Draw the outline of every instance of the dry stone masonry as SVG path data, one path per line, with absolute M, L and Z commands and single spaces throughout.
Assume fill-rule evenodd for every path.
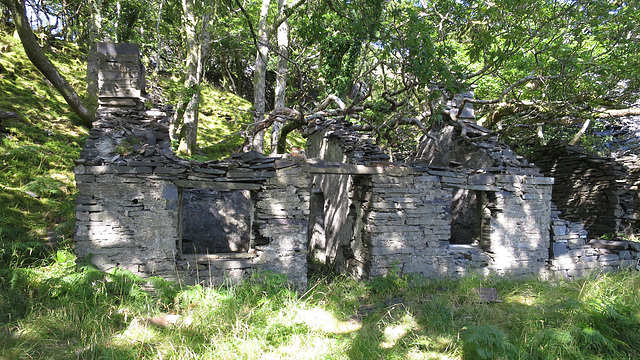
M 78 256 L 89 257 L 102 271 L 120 267 L 144 277 L 157 276 L 187 283 L 218 284 L 227 280 L 237 281 L 256 270 L 265 270 L 286 274 L 299 289 L 305 289 L 310 266 L 320 263 L 363 280 L 388 274 L 393 270 L 430 277 L 457 276 L 471 273 L 570 278 L 583 275 L 594 269 L 619 269 L 637 266 L 640 250 L 634 242 L 591 241 L 582 221 L 551 201 L 559 182 L 487 135 L 487 131 L 474 122 L 472 108 L 455 111 L 466 125 L 464 138 L 461 128 L 445 124 L 425 138 L 416 154 L 406 163 L 394 162 L 365 134 L 355 131 L 349 122 L 340 121 L 314 122 L 306 127 L 308 158 L 291 156 L 267 157 L 254 152 L 236 154 L 225 160 L 200 162 L 181 159 L 172 152 L 168 131 L 173 114 L 169 108 L 145 109 L 136 89 L 144 90 L 135 75 L 144 73 L 139 61 L 131 58 L 132 46 L 105 45 L 104 69 L 123 71 L 119 76 L 110 71 L 104 83 L 119 91 L 104 91 L 94 125 L 75 169 L 78 190 L 75 240 Z
M 506 162 L 503 149 L 496 145 L 490 147 L 493 152 L 497 146 L 499 155 L 487 170 L 458 166 L 454 168 L 416 163 L 412 166 L 379 162 L 383 158 L 378 148 L 370 152 L 363 146 L 354 146 L 353 140 L 358 134 L 346 123 L 320 124 L 309 138 L 307 154 L 323 161 L 309 169 L 314 174 L 312 196 L 324 199 L 324 216 L 320 217 L 325 230 L 309 246 L 314 258 L 325 258 L 327 263 L 339 270 L 363 278 L 386 275 L 394 266 L 405 273 L 415 273 L 427 276 L 442 276 L 459 275 L 471 272 L 545 276 L 550 244 L 549 236 L 551 189 L 553 179 L 543 177 L 529 165 L 514 168 L 515 161 Z M 362 162 L 371 153 L 374 160 Z M 453 236 L 462 226 L 468 229 Z M 452 131 L 444 133 L 453 140 Z M 492 153 L 488 152 L 484 161 L 491 157 Z
M 98 43 L 97 47 L 98 63 L 98 96 L 100 105 L 115 106 L 135 106 L 140 105 L 140 100 L 145 91 L 145 70 L 140 60 L 139 51 L 139 46 L 135 44 Z
M 586 228 L 592 236 L 596 237 L 604 235 L 624 233 L 631 235 L 637 227 L 636 223 L 640 218 L 640 198 L 638 188 L 640 181 L 640 162 L 636 156 L 628 155 L 618 159 L 604 158 L 588 154 L 585 150 L 577 146 L 568 146 L 557 142 L 553 142 L 536 150 L 531 157 L 544 173 L 557 179 L 554 189 L 554 202 L 563 213 L 566 219 L 584 223 Z
M 168 129 L 171 112 L 162 109 L 142 110 L 138 108 L 110 108 L 102 106 L 75 168 L 78 191 L 76 225 L 76 251 L 80 257 L 89 256 L 100 269 L 124 268 L 142 276 L 160 276 L 189 283 L 219 283 L 226 279 L 237 280 L 257 268 L 288 274 L 294 283 L 304 287 L 307 278 L 306 257 L 309 177 L 300 171 L 297 159 L 284 160 L 264 157 L 255 153 L 240 154 L 227 161 L 196 162 L 180 159 L 171 151 Z

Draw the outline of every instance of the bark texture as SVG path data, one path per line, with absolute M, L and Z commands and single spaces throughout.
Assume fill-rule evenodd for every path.
M 288 71 L 288 62 L 289 30 L 288 21 L 284 20 L 277 28 L 278 60 L 276 74 L 276 85 L 275 92 L 274 109 L 285 108 L 287 75 Z M 271 149 L 272 153 L 278 153 L 280 146 L 278 147 L 281 130 L 283 126 L 283 121 L 279 119 L 274 122 L 272 127 L 271 140 Z M 286 0 L 280 0 L 278 6 L 280 14 L 283 10 L 283 6 L 286 6 Z
M 262 0 L 262 3 L 258 28 L 258 46 L 255 65 L 254 74 L 254 125 L 257 126 L 263 122 L 266 105 L 266 72 L 268 56 L 268 47 L 269 33 L 267 23 L 268 11 L 270 4 L 270 0 Z M 265 131 L 261 130 L 255 134 L 252 140 L 252 149 L 262 153 L 264 150 L 264 137 Z
M 87 82 L 87 95 L 85 103 L 88 111 L 92 117 L 94 116 L 98 106 L 98 76 L 97 57 L 98 59 L 96 48 L 98 42 L 102 40 L 101 32 L 102 28 L 102 17 L 101 12 L 102 4 L 102 0 L 89 0 L 87 4 L 91 10 L 91 19 L 88 31 L 88 55 L 86 80 Z
M 193 0 L 183 0 L 183 28 L 187 50 L 186 59 L 186 68 L 185 81 L 186 95 L 184 101 L 184 107 L 178 152 L 187 155 L 191 155 L 197 148 L 197 133 L 199 117 L 200 93 L 200 86 L 203 70 L 203 61 L 206 51 L 206 45 L 208 34 L 204 28 L 200 29 L 196 17 Z M 202 23 L 206 27 L 207 21 L 206 16 Z

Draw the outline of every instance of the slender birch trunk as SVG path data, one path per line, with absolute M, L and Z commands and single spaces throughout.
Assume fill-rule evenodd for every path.
M 264 116 L 266 100 L 266 72 L 268 57 L 268 48 L 269 30 L 267 24 L 268 11 L 270 4 L 270 0 L 262 0 L 259 23 L 258 24 L 258 46 L 255 65 L 254 74 L 254 124 L 259 124 L 264 120 Z M 263 129 L 252 138 L 252 145 L 253 149 L 259 152 L 264 152 L 264 136 L 265 132 Z
M 286 19 L 277 27 L 278 60 L 276 74 L 276 81 L 274 107 L 276 109 L 285 107 L 286 93 L 286 87 L 288 71 L 288 63 L 289 29 L 288 22 Z M 272 126 L 271 141 L 271 153 L 278 153 L 278 144 L 283 122 L 275 121 Z M 287 4 L 286 0 L 279 0 L 278 6 L 279 10 L 278 13 L 282 15 L 283 7 Z
M 87 72 L 86 76 L 87 80 L 87 97 L 85 102 L 87 107 L 88 112 L 94 116 L 98 106 L 98 88 L 97 43 L 102 40 L 102 18 L 101 14 L 102 4 L 102 0 L 89 0 L 88 4 L 91 13 L 91 17 L 89 25 L 87 42 L 88 50 Z
M 204 71 L 204 60 L 207 56 L 210 35 L 207 29 L 208 24 L 211 13 L 205 12 L 200 18 L 200 22 L 196 18 L 194 0 L 182 0 L 183 8 L 183 27 L 187 52 L 186 57 L 186 66 L 185 83 L 186 95 L 182 102 L 184 105 L 184 110 L 182 113 L 182 127 L 180 131 L 178 152 L 185 155 L 191 155 L 197 148 L 197 139 L 199 110 L 201 91 L 200 87 Z
M 190 155 L 197 149 L 197 131 L 200 96 L 200 80 L 198 71 L 199 63 L 201 58 L 200 47 L 197 40 L 196 27 L 196 23 L 193 0 L 182 0 L 183 12 L 183 28 L 187 53 L 186 56 L 186 69 L 185 80 L 186 96 L 183 101 L 185 108 L 183 115 L 178 152 L 185 155 Z

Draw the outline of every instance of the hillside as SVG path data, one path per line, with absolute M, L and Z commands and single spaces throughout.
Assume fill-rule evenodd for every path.
M 87 130 L 75 124 L 76 118 L 62 98 L 33 66 L 27 58 L 18 39 L 6 34 L 0 34 L 0 110 L 11 113 L 1 120 L 0 147 L 0 257 L 3 262 L 20 263 L 28 257 L 38 258 L 45 251 L 46 244 L 59 243 L 66 247 L 72 238 L 75 207 L 73 200 L 75 189 L 73 170 L 73 160 L 78 157 Z M 83 90 L 84 57 L 77 47 L 56 43 L 51 49 L 51 59 L 77 90 Z
M 27 257 L 38 258 L 47 252 L 48 245 L 57 244 L 67 247 L 72 245 L 75 208 L 73 197 L 75 190 L 73 167 L 88 131 L 79 125 L 76 115 L 72 113 L 63 99 L 48 83 L 27 58 L 18 39 L 8 34 L 0 33 L 0 111 L 5 112 L 0 124 L 0 242 L 0 259 L 5 262 L 21 262 Z M 210 86 L 204 86 L 199 135 L 200 152 L 193 157 L 200 158 L 219 158 L 239 149 L 243 140 L 240 133 L 251 120 L 250 103 L 234 95 L 216 89 Z M 86 57 L 76 46 L 58 42 L 49 45 L 48 56 L 77 91 L 84 97 Z M 154 100 L 171 103 L 178 97 L 177 78 L 152 76 L 148 77 Z

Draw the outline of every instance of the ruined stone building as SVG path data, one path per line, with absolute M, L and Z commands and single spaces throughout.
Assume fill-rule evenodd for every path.
M 75 243 L 78 257 L 90 256 L 93 263 L 102 270 L 122 267 L 144 277 L 155 276 L 192 283 L 219 283 L 225 279 L 239 279 L 257 269 L 286 274 L 302 289 L 306 284 L 309 264 L 320 263 L 360 279 L 386 275 L 393 267 L 402 272 L 430 277 L 463 275 L 472 272 L 544 277 L 579 277 L 594 268 L 611 269 L 637 266 L 640 249 L 630 242 L 587 243 L 588 231 L 570 212 L 551 203 L 557 182 L 492 138 L 476 142 L 463 139 L 456 128 L 447 124 L 433 131 L 431 140 L 424 142 L 410 165 L 393 162 L 368 138 L 344 122 L 320 122 L 307 125 L 308 139 L 306 157 L 282 156 L 269 158 L 254 152 L 235 154 L 229 159 L 203 162 L 182 160 L 172 152 L 168 129 L 172 113 L 164 109 L 144 110 L 135 91 L 143 91 L 143 82 L 131 73 L 143 74 L 135 46 L 101 45 L 100 108 L 75 170 L 78 190 Z M 485 131 L 473 122 L 473 113 L 464 108 L 459 117 L 477 132 Z
M 563 213 L 566 219 L 583 223 L 592 237 L 609 236 L 620 234 L 633 235 L 639 224 L 640 216 L 640 193 L 637 188 L 640 183 L 640 161 L 637 155 L 628 154 L 617 158 L 605 158 L 592 155 L 578 146 L 569 146 L 556 141 L 539 148 L 530 158 L 540 168 L 543 173 L 556 179 L 553 190 L 554 202 Z

